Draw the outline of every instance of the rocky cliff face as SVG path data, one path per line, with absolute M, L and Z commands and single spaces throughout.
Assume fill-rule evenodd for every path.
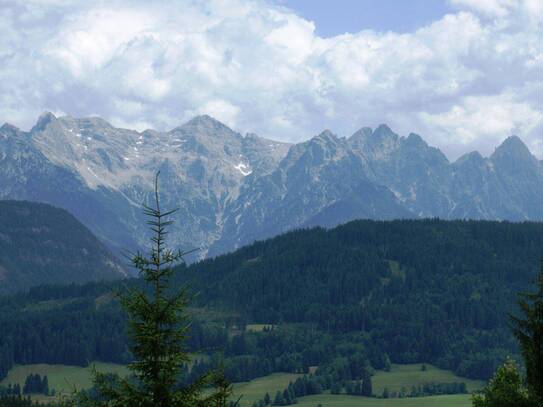
M 0 198 L 21 199 L 47 202 L 67 209 L 114 249 L 138 248 L 145 244 L 145 224 L 141 214 L 141 203 L 149 201 L 155 172 L 161 170 L 161 193 L 164 206 L 180 208 L 171 234 L 172 244 L 188 249 L 199 247 L 199 257 L 226 252 L 244 244 L 294 228 L 317 225 L 330 226 L 356 218 L 388 219 L 393 218 L 420 217 L 527 220 L 543 220 L 543 166 L 517 137 L 509 137 L 488 159 L 475 152 L 464 156 L 452 163 L 437 149 L 429 146 L 416 134 L 400 137 L 384 124 L 375 129 L 363 128 L 349 138 L 339 138 L 327 130 L 308 141 L 294 145 L 272 141 L 250 134 L 243 136 L 208 116 L 200 116 L 168 132 L 145 131 L 141 132 L 115 128 L 100 118 L 75 119 L 44 114 L 30 132 L 23 132 L 8 124 L 0 128 Z
M 145 243 L 146 227 L 141 214 L 141 204 L 149 201 L 153 188 L 154 173 L 161 171 L 162 200 L 165 206 L 179 208 L 176 225 L 172 231 L 172 244 L 190 248 L 199 247 L 203 257 L 211 244 L 221 236 L 225 212 L 229 204 L 238 197 L 240 188 L 247 177 L 268 174 L 285 155 L 289 146 L 252 135 L 242 136 L 208 116 L 197 117 L 184 125 L 164 133 L 152 131 L 139 132 L 115 128 L 99 118 L 79 119 L 68 117 L 57 118 L 48 112 L 42 116 L 28 134 L 6 124 L 0 130 L 0 198 L 19 199 L 47 202 L 67 209 L 74 214 L 103 240 L 116 249 L 141 247 Z

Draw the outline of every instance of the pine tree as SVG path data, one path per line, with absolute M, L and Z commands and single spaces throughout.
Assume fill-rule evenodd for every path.
M 336 395 L 341 393 L 342 387 L 340 383 L 338 382 L 333 382 L 331 386 L 331 394 L 336 394 Z
M 389 391 L 387 387 L 385 387 L 382 394 L 382 398 L 387 399 L 389 398 Z
M 280 391 L 278 390 L 274 399 L 273 405 L 275 406 L 279 406 L 284 405 L 284 400 L 282 395 Z
M 370 397 L 373 395 L 373 391 L 371 377 L 369 373 L 370 372 L 365 371 L 363 375 L 362 382 L 361 392 L 363 396 Z
M 186 313 L 188 298 L 186 287 L 175 291 L 170 284 L 175 264 L 182 261 L 187 252 L 169 250 L 166 245 L 167 228 L 172 224 L 170 218 L 177 210 L 162 211 L 160 204 L 158 183 L 159 172 L 155 179 L 154 207 L 144 205 L 144 213 L 148 218 L 148 224 L 152 233 L 150 253 L 146 256 L 139 252 L 133 256 L 132 262 L 145 284 L 144 288 L 130 288 L 126 294 L 119 295 L 121 303 L 129 318 L 129 332 L 132 342 L 131 350 L 135 360 L 129 366 L 136 380 L 120 379 L 112 383 L 111 376 L 95 372 L 95 387 L 100 397 L 92 399 L 89 395 L 81 395 L 80 404 L 98 406 L 181 407 L 191 407 L 204 406 L 226 407 L 232 389 L 221 374 L 209 373 L 197 378 L 195 382 L 186 386 L 181 386 L 179 379 L 183 364 L 189 363 L 189 355 L 185 349 L 189 319 Z M 215 391 L 209 394 L 204 394 L 204 387 L 210 384 L 215 385 Z
M 49 386 L 48 379 L 47 375 L 44 375 L 42 379 L 41 388 L 41 393 L 45 395 L 49 395 Z
M 537 287 L 537 291 L 533 293 L 525 293 L 520 295 L 519 305 L 524 316 L 524 319 L 511 316 L 514 326 L 514 333 L 519 342 L 524 360 L 526 369 L 526 379 L 529 390 L 535 400 L 541 405 L 543 405 L 543 262 L 542 268 L 538 278 Z
M 494 376 L 490 381 L 488 386 L 483 390 L 482 394 L 477 394 L 472 397 L 472 402 L 474 407 L 534 407 L 539 406 L 530 401 L 527 392 L 522 383 L 522 378 L 512 360 L 507 360 L 505 364 L 497 370 Z

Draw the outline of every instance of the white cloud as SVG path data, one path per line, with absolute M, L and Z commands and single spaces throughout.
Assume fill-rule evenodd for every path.
M 504 17 L 514 8 L 519 6 L 520 0 L 450 0 L 451 4 L 460 8 L 468 8 L 481 13 L 487 16 L 492 17 Z
M 469 96 L 464 98 L 445 112 L 433 114 L 424 112 L 420 114 L 422 121 L 431 129 L 437 129 L 442 137 L 453 137 L 458 144 L 450 147 L 460 154 L 468 146 L 475 146 L 485 148 L 485 144 L 496 145 L 503 139 L 503 134 L 528 134 L 538 126 L 543 121 L 543 113 L 534 109 L 527 103 L 520 101 L 516 101 L 513 94 L 503 94 L 498 96 Z M 533 149 L 539 150 L 538 146 L 534 144 Z M 446 138 L 440 142 L 446 142 Z
M 235 127 L 237 123 L 236 119 L 240 112 L 239 108 L 226 101 L 222 100 L 211 100 L 206 103 L 195 112 L 198 114 L 207 114 L 226 124 L 230 126 Z
M 61 111 L 78 117 L 96 113 L 113 122 L 127 127 L 168 129 L 176 126 L 194 114 L 207 113 L 240 131 L 250 131 L 279 140 L 301 141 L 327 127 L 342 135 L 349 135 L 361 126 L 386 122 L 402 134 L 414 131 L 453 156 L 478 147 L 488 154 L 497 142 L 514 132 L 539 151 L 539 132 L 543 127 L 543 2 L 539 0 L 448 0 L 456 11 L 427 26 L 406 34 L 365 31 L 328 38 L 317 37 L 313 23 L 265 0 L 187 0 L 150 2 L 121 0 L 91 2 L 63 0 L 37 1 L 7 0 L 0 10 L 0 119 L 29 129 L 42 110 Z

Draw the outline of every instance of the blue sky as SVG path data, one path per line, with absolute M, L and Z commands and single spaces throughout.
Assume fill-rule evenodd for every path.
M 43 111 L 79 117 L 97 115 L 122 128 L 168 130 L 200 114 L 209 114 L 241 133 L 252 132 L 273 139 L 298 143 L 326 129 L 346 138 L 363 126 L 375 127 L 384 122 L 403 137 L 414 131 L 452 158 L 476 149 L 487 155 L 511 133 L 520 136 L 536 154 L 543 158 L 543 0 L 246 0 L 3 0 L 0 9 L 0 120 L 29 130 Z
M 366 29 L 381 31 L 410 32 L 417 28 L 437 20 L 453 8 L 445 1 L 439 0 L 313 0 L 277 0 L 277 4 L 290 8 L 308 20 L 315 22 L 317 34 L 326 37 L 342 34 L 346 32 L 354 33 Z

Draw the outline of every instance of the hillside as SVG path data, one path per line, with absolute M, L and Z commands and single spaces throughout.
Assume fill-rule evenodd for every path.
M 237 382 L 277 371 L 294 371 L 326 363 L 338 353 L 348 355 L 361 346 L 372 366 L 380 369 L 388 358 L 394 363 L 430 363 L 468 378 L 487 379 L 506 356 L 518 353 L 508 325 L 508 313 L 516 311 L 516 294 L 529 288 L 536 275 L 543 250 L 543 224 L 478 221 L 400 220 L 394 221 L 355 221 L 330 230 L 319 228 L 295 231 L 245 247 L 235 252 L 178 269 L 176 285 L 189 284 L 196 296 L 191 304 L 197 320 L 190 336 L 190 349 L 225 349 L 233 364 L 245 363 L 243 372 L 233 368 L 229 372 Z M 92 284 L 81 287 L 37 287 L 26 294 L 0 300 L 0 321 L 6 333 L 0 340 L 0 373 L 15 363 L 82 363 L 86 360 L 117 362 L 127 360 L 123 317 L 109 295 L 113 287 L 106 284 Z M 232 327 L 255 324 L 272 324 L 277 328 L 269 332 L 246 333 L 238 342 L 240 331 Z
M 98 117 L 84 118 L 58 117 L 46 112 L 28 132 L 7 124 L 0 127 L 0 198 L 45 202 L 68 210 L 114 251 L 141 248 L 145 242 L 145 222 L 141 214 L 141 204 L 148 200 L 153 188 L 153 177 L 158 169 L 162 174 L 162 199 L 165 206 L 179 207 L 182 221 L 173 226 L 170 237 L 173 243 L 189 249 L 199 247 L 198 258 L 211 257 L 296 228 L 319 225 L 329 227 L 355 219 L 397 219 L 439 217 L 444 219 L 543 220 L 543 206 L 536 204 L 543 201 L 543 166 L 517 136 L 508 137 L 487 158 L 474 151 L 452 162 L 438 149 L 430 146 L 418 135 L 399 136 L 384 124 L 372 129 L 362 128 L 349 137 L 340 137 L 327 130 L 303 142 L 291 144 L 269 140 L 250 133 L 242 135 L 209 116 L 200 116 L 168 131 L 147 130 L 142 132 L 115 127 Z
M 110 280 L 125 277 L 125 272 L 118 261 L 109 251 L 90 231 L 66 211 L 46 204 L 18 201 L 0 201 L 0 293 L 7 293 L 42 284 L 57 284 L 80 283 L 96 280 Z

